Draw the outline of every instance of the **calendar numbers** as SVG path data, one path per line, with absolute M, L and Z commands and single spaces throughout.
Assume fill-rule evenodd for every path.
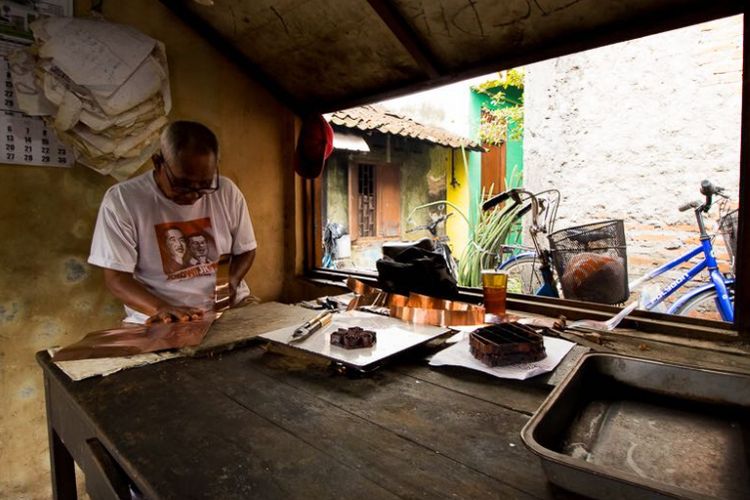
M 0 130 L 6 131 L 0 135 L 0 163 L 25 164 L 63 167 L 73 165 L 73 156 L 65 146 L 57 141 L 53 133 L 48 130 L 43 120 L 37 117 L 32 117 L 6 110 L 0 113 Z
M 36 165 L 67 167 L 72 165 L 74 156 L 71 151 L 58 141 L 53 131 L 49 130 L 41 117 L 34 117 L 23 114 L 17 106 L 11 75 L 8 63 L 4 57 L 0 56 L 0 77 L 4 81 L 0 85 L 2 92 L 0 99 L 0 128 L 4 133 L 0 132 L 0 163 Z

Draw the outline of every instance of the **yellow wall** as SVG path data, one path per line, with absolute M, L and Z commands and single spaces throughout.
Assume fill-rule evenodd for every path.
M 469 216 L 470 197 L 469 180 L 466 175 L 467 169 L 464 165 L 464 157 L 459 149 L 454 150 L 452 164 L 449 155 L 446 167 L 446 196 L 448 201 L 460 208 L 464 215 Z M 460 261 L 469 240 L 469 228 L 466 220 L 456 212 L 447 222 L 446 232 L 450 239 L 453 253 L 456 259 Z M 454 177 L 458 183 L 455 188 L 451 182 Z M 448 212 L 455 212 L 455 210 L 449 207 Z
M 115 325 L 122 316 L 120 305 L 104 290 L 99 270 L 86 264 L 92 230 L 100 200 L 113 181 L 83 167 L 60 169 L 0 165 L 0 224 L 4 241 L 0 248 L 0 458 L 0 498 L 49 498 L 49 470 L 41 372 L 34 360 L 34 353 L 49 346 L 67 344 L 91 330 Z M 294 135 L 294 115 L 175 17 L 157 0 L 104 0 L 104 15 L 109 20 L 129 24 L 166 43 L 174 105 L 171 117 L 200 120 L 216 131 L 222 148 L 221 171 L 236 182 L 246 196 L 259 244 L 257 258 L 247 282 L 262 299 L 278 299 L 293 272 L 285 276 L 285 268 L 293 269 L 300 257 L 285 251 L 285 234 L 294 237 L 295 214 L 284 206 L 294 206 L 295 180 L 290 167 Z M 87 2 L 78 1 L 78 12 L 85 11 Z

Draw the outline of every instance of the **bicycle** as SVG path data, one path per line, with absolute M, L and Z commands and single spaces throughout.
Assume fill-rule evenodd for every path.
M 454 213 L 447 213 L 436 218 L 429 223 L 424 225 L 416 226 L 406 231 L 406 234 L 427 229 L 431 236 L 433 250 L 441 254 L 444 258 L 449 272 L 454 279 L 457 278 L 458 265 L 448 244 L 449 239 L 448 236 L 440 236 L 437 232 L 437 228 L 440 223 L 445 223 Z M 406 220 L 412 220 L 412 216 L 415 211 L 423 207 L 416 207 Z
M 328 221 L 325 226 L 323 237 L 323 245 L 322 268 L 336 268 L 338 258 L 337 245 L 337 241 L 345 234 L 343 226 L 341 224 Z
M 551 285 L 544 288 L 544 281 L 542 271 L 542 262 L 534 244 L 534 247 L 519 245 L 502 245 L 498 252 L 488 252 L 495 256 L 499 263 L 495 269 L 508 272 L 508 291 L 514 293 L 536 294 L 542 288 L 548 296 L 559 296 L 551 294 Z M 538 212 L 535 216 L 532 212 L 532 228 L 535 228 L 535 233 L 551 234 L 554 230 L 561 195 L 558 189 L 550 189 L 534 193 L 519 189 L 513 189 L 497 195 L 484 202 L 481 209 L 487 210 L 510 199 L 517 205 L 525 204 L 515 217 L 515 221 L 519 221 L 533 209 L 532 200 L 536 200 Z M 508 258 L 503 256 L 510 254 Z
M 539 244 L 538 234 L 548 234 L 553 230 L 560 199 L 560 192 L 555 189 L 545 190 L 536 194 L 520 188 L 515 188 L 499 194 L 489 199 L 482 204 L 482 210 L 491 210 L 496 206 L 509 200 L 516 206 L 523 206 L 514 217 L 519 220 L 527 214 L 531 213 L 531 223 L 529 230 L 533 244 L 533 252 L 529 247 L 510 245 L 503 245 L 497 255 L 501 261 L 495 269 L 508 272 L 509 291 L 517 293 L 524 293 L 515 289 L 520 284 L 528 287 L 528 293 L 533 293 L 540 296 L 559 297 L 558 288 L 552 272 L 551 250 Z M 503 261 L 500 256 L 506 253 L 520 250 L 524 250 Z
M 534 194 L 523 189 L 513 189 L 490 199 L 483 204 L 482 209 L 487 210 L 509 199 L 514 203 L 503 210 L 514 213 L 514 208 L 526 204 L 518 213 L 517 218 L 531 212 L 531 223 L 529 231 L 534 247 L 534 252 L 524 252 L 500 263 L 496 269 L 520 273 L 520 279 L 536 296 L 561 297 L 561 291 L 565 291 L 566 297 L 599 303 L 614 304 L 624 302 L 628 296 L 622 221 L 605 221 L 553 232 L 560 195 L 559 191 L 553 189 Z M 546 245 L 540 243 L 539 234 L 547 234 Z M 558 276 L 552 271 L 554 263 L 555 272 L 563 275 Z
M 732 244 L 736 239 L 736 210 L 721 216 L 721 211 L 730 199 L 724 193 L 724 188 L 713 185 L 708 179 L 701 182 L 700 193 L 705 196 L 705 201 L 695 201 L 683 204 L 678 208 L 682 213 L 693 208 L 700 234 L 700 244 L 688 252 L 648 273 L 630 284 L 631 290 L 700 255 L 702 259 L 684 274 L 667 285 L 652 299 L 642 306 L 647 310 L 652 310 L 704 270 L 708 271 L 710 282 L 686 294 L 675 302 L 667 309 L 667 313 L 687 316 L 707 308 L 715 309 L 724 321 L 732 322 L 734 318 L 734 293 L 735 281 L 731 274 L 726 276 L 719 271 L 713 248 L 713 237 L 707 233 L 703 216 L 708 213 L 713 204 L 713 196 L 724 198 L 719 207 L 721 226 L 732 233 L 727 239 L 729 255 L 734 259 L 736 251 Z

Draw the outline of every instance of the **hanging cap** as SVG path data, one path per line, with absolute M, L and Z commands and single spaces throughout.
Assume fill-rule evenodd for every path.
M 304 118 L 301 129 L 295 156 L 295 171 L 301 176 L 305 178 L 312 179 L 318 177 L 322 171 L 326 160 L 333 151 L 333 139 L 334 133 L 332 128 L 321 114 L 311 115 Z

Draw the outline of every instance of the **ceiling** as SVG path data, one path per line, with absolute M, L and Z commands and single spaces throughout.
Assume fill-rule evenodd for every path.
M 742 12 L 745 2 L 741 0 L 342 0 L 214 0 L 210 7 L 191 0 L 162 0 L 168 7 L 297 112 L 329 112 L 515 66 Z

